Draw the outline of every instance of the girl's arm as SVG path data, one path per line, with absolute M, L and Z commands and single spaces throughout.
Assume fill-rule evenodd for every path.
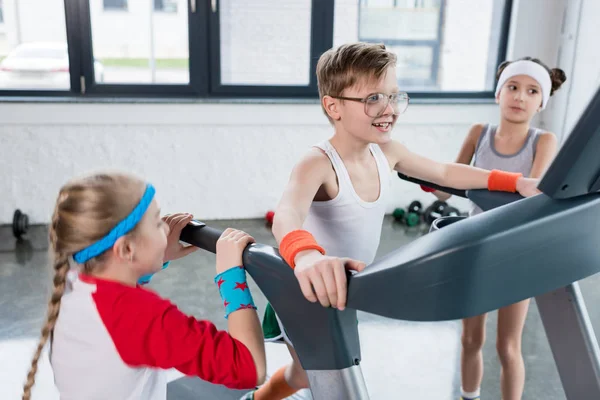
M 256 330 L 258 318 L 255 309 L 241 309 L 232 313 L 229 317 L 229 328 L 236 324 L 232 332 L 218 330 L 212 322 L 195 318 L 180 311 L 177 306 L 146 289 L 127 287 L 116 283 L 97 281 L 96 290 L 92 297 L 106 331 L 113 343 L 115 349 L 124 363 L 131 367 L 151 367 L 163 369 L 174 368 L 188 376 L 196 376 L 206 381 L 235 389 L 252 389 L 264 380 L 264 350 L 252 344 L 263 338 Z M 247 323 L 246 328 L 252 332 L 239 332 L 241 323 Z M 202 300 L 202 295 L 198 294 L 198 301 Z M 217 295 L 216 287 L 213 295 Z
M 534 160 L 530 176 L 532 178 L 540 178 L 549 166 L 556 155 L 558 145 L 556 136 L 553 133 L 547 132 L 540 135 L 536 147 Z

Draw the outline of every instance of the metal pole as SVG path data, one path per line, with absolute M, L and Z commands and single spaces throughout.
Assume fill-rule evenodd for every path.
M 308 370 L 307 373 L 310 384 L 310 389 L 314 400 L 369 400 L 369 396 L 360 366 L 356 365 L 354 366 L 340 370 L 322 370 L 316 371 Z
M 578 283 L 574 283 L 535 298 L 566 396 L 568 400 L 585 399 L 600 399 L 600 351 L 586 308 Z
M 151 82 L 154 83 L 156 82 L 156 70 L 155 61 L 154 38 L 154 29 L 153 18 L 154 0 L 150 0 L 149 14 L 150 36 L 150 52 L 149 65 L 151 72 Z
M 15 15 L 16 19 L 15 23 L 16 27 L 16 44 L 15 47 L 23 42 L 22 41 L 21 27 L 20 20 L 20 11 L 19 4 L 20 0 L 15 0 Z

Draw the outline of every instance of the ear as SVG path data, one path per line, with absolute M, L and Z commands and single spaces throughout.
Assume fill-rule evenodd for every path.
M 495 96 L 495 103 L 498 104 L 500 103 L 499 96 L 500 98 L 500 92 L 499 94 Z
M 335 99 L 330 96 L 327 95 L 322 98 L 322 105 L 325 110 L 331 119 L 335 120 L 340 120 L 341 116 L 339 112 L 339 102 Z
M 116 241 L 112 248 L 113 255 L 121 262 L 130 262 L 133 260 L 135 251 L 134 250 L 134 246 L 133 242 L 130 238 L 126 236 L 122 236 Z

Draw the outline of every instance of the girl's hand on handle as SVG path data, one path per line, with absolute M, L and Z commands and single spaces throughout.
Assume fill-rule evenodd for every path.
M 167 237 L 167 246 L 165 250 L 164 262 L 175 260 L 184 257 L 199 249 L 194 246 L 184 246 L 179 240 L 183 228 L 193 219 L 193 215 L 186 213 L 178 213 L 165 216 L 161 219 L 169 226 L 169 231 Z
M 517 188 L 518 193 L 525 197 L 529 197 L 537 195 L 542 192 L 538 189 L 539 179 L 535 179 L 522 177 L 517 180 L 516 190 Z
M 219 274 L 233 267 L 242 266 L 242 255 L 244 250 L 250 243 L 254 243 L 255 239 L 245 232 L 231 228 L 227 228 L 223 233 L 217 242 L 216 249 L 216 273 Z
M 230 313 L 228 317 L 228 329 L 230 336 L 244 344 L 251 353 L 256 368 L 257 380 L 257 385 L 263 384 L 266 374 L 266 361 L 263 332 L 256 310 L 253 308 L 245 307 Z M 217 275 L 236 267 L 242 266 L 242 255 L 245 248 L 251 243 L 255 242 L 254 238 L 245 232 L 236 229 L 228 228 L 223 233 L 217 242 L 216 249 L 216 271 Z

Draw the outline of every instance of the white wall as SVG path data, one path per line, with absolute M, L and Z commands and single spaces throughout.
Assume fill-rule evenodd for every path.
M 538 58 L 551 68 L 558 67 L 566 70 L 567 68 L 564 64 L 558 62 L 559 53 L 562 43 L 561 29 L 565 18 L 565 12 L 570 4 L 579 0 L 513 0 L 513 22 L 511 26 L 509 37 L 509 44 L 507 52 L 507 59 L 512 60 L 527 56 Z M 556 113 L 555 104 L 560 102 L 560 97 L 565 95 L 566 89 L 562 88 L 551 97 L 548 107 L 535 118 L 534 122 L 536 126 L 552 131 L 560 136 L 560 131 L 552 121 Z
M 18 207 L 29 214 L 32 223 L 48 223 L 58 189 L 69 177 L 100 168 L 123 169 L 144 176 L 157 186 L 159 199 L 165 211 L 188 211 L 203 219 L 260 217 L 267 210 L 275 207 L 295 160 L 312 144 L 329 137 L 332 130 L 317 104 L 125 104 L 21 103 L 15 102 L 0 105 L 0 194 L 0 223 L 11 223 L 13 210 Z M 481 105 L 412 105 L 395 128 L 395 136 L 417 152 L 445 162 L 453 160 L 470 125 L 475 122 L 497 122 L 498 112 L 495 104 Z M 415 198 L 431 203 L 434 198 L 423 193 L 414 185 L 394 180 L 394 200 L 389 204 L 388 212 L 397 206 L 405 206 Z M 538 27 L 531 23 L 533 16 L 542 17 L 549 25 L 559 25 L 562 17 L 551 7 L 540 7 L 528 19 L 520 13 L 521 22 L 534 31 Z M 545 35 L 520 36 L 512 48 L 524 52 L 532 48 L 547 48 Z M 517 1 L 516 8 L 528 2 Z M 457 204 L 466 211 L 464 201 Z
M 559 47 L 560 31 L 563 14 L 566 4 L 573 0 L 513 0 L 513 9 L 507 58 L 512 59 L 528 56 L 539 58 L 548 64 L 552 64 L 556 59 Z
M 554 132 L 563 140 L 568 136 L 593 95 L 600 85 L 600 55 L 597 43 L 600 36 L 600 26 L 597 18 L 600 13 L 600 2 L 596 0 L 570 0 L 564 4 L 565 14 L 562 22 L 558 27 L 559 33 L 557 50 L 547 53 L 556 53 L 554 59 L 548 58 L 548 66 L 562 68 L 567 74 L 567 81 L 552 97 L 548 107 L 542 114 L 542 125 L 547 129 Z
M 564 135 L 568 135 L 575 124 L 586 107 L 591 97 L 597 90 L 600 85 L 600 54 L 598 44 L 598 38 L 600 38 L 600 25 L 598 22 L 598 16 L 600 16 L 600 2 L 596 0 L 579 0 L 581 9 L 575 46 L 575 55 L 573 61 L 573 67 L 569 75 L 570 85 L 565 93 L 568 97 L 564 123 Z M 573 2 L 573 13 L 577 11 L 575 2 Z
M 205 105 L 123 104 L 119 105 L 81 104 L 7 104 L 0 107 L 0 169 L 2 173 L 0 189 L 4 199 L 0 203 L 0 223 L 9 223 L 15 208 L 20 208 L 29 215 L 32 222 L 47 222 L 59 187 L 72 176 L 100 168 L 122 169 L 142 175 L 157 186 L 159 198 L 165 211 L 187 211 L 205 219 L 259 217 L 276 205 L 294 163 L 311 145 L 329 137 L 331 129 L 318 105 Z M 476 121 L 493 121 L 498 115 L 494 106 L 423 106 L 412 106 L 395 128 L 395 136 L 416 151 L 437 159 L 451 160 L 457 152 L 469 125 Z M 410 184 L 398 180 L 394 181 L 394 201 L 389 204 L 389 211 L 398 206 L 405 206 L 416 197 L 429 203 L 434 199 Z

